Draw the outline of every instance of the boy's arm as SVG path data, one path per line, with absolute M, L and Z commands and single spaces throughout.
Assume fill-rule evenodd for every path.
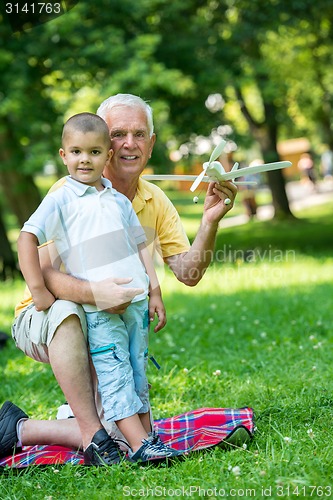
M 45 284 L 40 264 L 38 252 L 38 241 L 35 235 L 29 232 L 21 231 L 17 243 L 19 263 L 21 271 L 24 277 L 32 296 L 35 307 L 37 311 L 42 311 L 48 309 L 56 299 L 47 288 Z
M 145 267 L 147 274 L 149 278 L 149 315 L 150 321 L 154 320 L 156 314 L 158 318 L 158 322 L 154 329 L 155 333 L 162 329 L 165 325 L 167 321 L 166 316 L 166 312 L 163 301 L 160 287 L 155 269 L 153 263 L 152 259 L 146 246 L 144 243 L 138 245 L 138 249 L 140 257 L 142 262 Z

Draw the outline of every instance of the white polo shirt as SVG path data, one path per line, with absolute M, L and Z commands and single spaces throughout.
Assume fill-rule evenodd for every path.
M 79 278 L 90 281 L 100 281 L 109 277 L 132 277 L 133 281 L 127 286 L 143 288 L 145 293 L 135 297 L 135 301 L 141 300 L 147 296 L 149 280 L 139 256 L 137 246 L 146 241 L 146 235 L 132 207 L 131 203 L 125 196 L 113 189 L 110 180 L 101 178 L 105 189 L 102 191 L 74 180 L 68 175 L 65 184 L 54 192 L 48 194 L 34 213 L 24 225 L 22 231 L 30 232 L 36 236 L 40 245 L 48 241 L 53 240 L 67 273 Z M 85 310 L 97 310 L 92 306 L 86 305 Z

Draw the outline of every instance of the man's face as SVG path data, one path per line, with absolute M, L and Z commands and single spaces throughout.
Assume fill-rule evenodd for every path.
M 106 119 L 110 132 L 111 144 L 114 154 L 104 174 L 108 177 L 118 177 L 130 176 L 137 177 L 141 174 L 147 163 L 151 155 L 156 138 L 155 134 L 149 138 L 149 134 L 146 115 L 144 111 L 138 108 L 120 105 L 114 107 L 108 114 Z

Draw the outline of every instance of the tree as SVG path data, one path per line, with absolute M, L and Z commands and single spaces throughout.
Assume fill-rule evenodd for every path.
M 273 65 L 272 70 L 280 73 L 282 77 L 288 84 L 286 91 L 287 108 L 291 123 L 298 128 L 300 132 L 308 136 L 314 144 L 318 145 L 323 142 L 329 145 L 333 151 L 333 82 L 330 69 L 333 62 L 333 5 L 325 4 L 326 9 L 316 8 L 308 19 L 302 18 L 295 20 L 295 25 L 279 27 L 279 44 L 276 36 L 271 36 L 267 50 L 272 51 L 275 46 L 275 60 L 270 59 Z M 279 64 L 283 58 L 283 65 Z
M 183 98 L 178 97 L 170 103 L 171 119 L 176 122 L 183 135 L 193 133 L 209 133 L 213 127 L 230 119 L 226 109 L 212 115 L 203 105 L 209 94 L 220 93 L 225 100 L 238 104 L 239 112 L 234 121 L 234 128 L 237 134 L 237 122 L 241 112 L 247 123 L 249 135 L 259 143 L 264 160 L 269 162 L 278 160 L 277 145 L 279 126 L 279 117 L 284 106 L 277 104 L 284 92 L 284 85 L 274 80 L 274 89 L 271 80 L 271 76 L 263 58 L 261 47 L 268 33 L 275 28 L 278 8 L 269 4 L 263 9 L 259 9 L 259 1 L 221 2 L 188 0 L 184 2 L 174 2 L 163 9 L 155 28 L 162 36 L 156 54 L 157 58 L 174 67 L 181 69 L 184 74 L 191 77 L 195 84 L 192 93 Z M 269 185 L 272 191 L 275 214 L 279 217 L 291 215 L 285 189 L 283 176 L 279 170 L 268 174 Z M 257 105 L 253 111 L 247 102 L 247 96 L 253 97 L 255 91 Z
M 278 160 L 277 140 L 282 137 L 287 129 L 297 135 L 297 126 L 293 125 L 290 103 L 292 92 L 300 103 L 303 95 L 307 96 L 308 103 L 314 95 L 318 95 L 316 110 L 307 127 L 302 128 L 308 135 L 319 117 L 324 133 L 332 132 L 332 88 L 327 76 L 332 57 L 330 48 L 332 33 L 332 3 L 320 1 L 315 4 L 307 0 L 300 2 L 296 0 L 277 2 L 269 2 L 241 0 L 242 1 L 229 1 L 229 39 L 234 57 L 230 64 L 233 80 L 232 84 L 239 106 L 253 136 L 260 145 L 264 160 L 268 162 Z M 284 187 L 283 175 L 281 171 L 268 172 L 268 179 L 272 194 L 276 217 L 287 217 L 291 215 Z M 312 71 L 313 77 L 304 87 L 304 79 L 299 77 L 299 70 L 305 67 L 299 62 L 311 59 L 310 70 L 305 71 L 305 75 Z M 294 54 L 291 65 L 284 64 L 287 53 Z M 257 110 L 246 96 L 253 97 L 253 93 L 257 94 L 255 101 Z M 295 52 L 300 59 L 295 58 Z M 309 109 L 314 110 L 313 104 Z M 299 109 L 298 117 L 302 114 Z M 308 42 L 305 46 L 304 39 Z
M 4 222 L 1 206 L 0 207 L 0 279 L 3 281 L 8 278 L 12 278 L 19 274 L 17 266 L 15 257 L 12 250 L 7 234 Z
M 8 24 L 0 23 L 0 34 L 3 42 L 0 48 L 0 86 L 2 94 L 2 105 L 0 109 L 0 183 L 7 203 L 21 225 L 39 203 L 39 194 L 33 179 L 48 160 L 56 156 L 63 122 L 70 114 L 81 111 L 95 111 L 102 98 L 117 92 L 135 93 L 153 102 L 159 139 L 152 159 L 153 165 L 166 171 L 170 163 L 168 156 L 168 145 L 191 141 L 193 135 L 208 135 L 221 124 L 233 124 L 233 138 L 240 146 L 248 147 L 253 140 L 259 144 L 265 161 L 277 160 L 276 143 L 279 138 L 298 131 L 315 132 L 318 120 L 322 125 L 322 133 L 331 143 L 332 85 L 329 69 L 332 56 L 332 2 L 318 0 L 315 5 L 308 0 L 282 0 L 276 3 L 259 0 L 176 0 L 169 2 L 163 0 L 123 0 L 120 4 L 114 0 L 99 0 L 99 2 L 79 2 L 66 14 L 27 31 L 13 34 Z M 282 174 L 277 171 L 268 175 L 277 217 L 290 215 Z M 300 90 L 300 81 L 287 75 L 295 64 L 305 70 L 310 60 L 312 69 L 307 72 L 314 86 Z M 205 104 L 209 94 L 221 94 L 226 106 L 212 113 Z M 305 30 L 312 52 L 302 40 Z M 315 64 L 320 61 L 319 71 L 315 73 Z M 280 65 L 285 54 L 286 65 Z
M 176 123 L 181 137 L 192 132 L 206 134 L 208 127 L 215 128 L 220 122 L 233 124 L 236 141 L 242 145 L 250 144 L 244 138 L 246 134 L 259 144 L 265 162 L 278 161 L 277 141 L 289 132 L 295 136 L 301 130 L 295 119 L 295 105 L 291 114 L 290 98 L 292 94 L 299 99 L 302 94 L 309 98 L 315 89 L 322 104 L 312 116 L 305 129 L 309 133 L 319 115 L 326 134 L 331 127 L 331 109 L 332 93 L 328 84 L 331 52 L 328 44 L 332 31 L 332 5 L 322 0 L 315 4 L 307 0 L 301 2 L 295 0 L 276 2 L 265 2 L 261 0 L 228 0 L 216 2 L 212 0 L 202 1 L 187 0 L 182 2 L 173 2 L 162 8 L 156 3 L 151 30 L 161 35 L 155 56 L 169 67 L 176 67 L 194 82 L 193 90 L 186 97 L 178 96 L 170 104 L 170 119 Z M 316 41 L 307 48 L 304 43 L 298 53 L 300 59 L 314 47 L 318 49 L 314 54 L 325 54 L 321 65 L 316 80 L 312 78 L 313 86 L 303 93 L 299 88 L 303 81 L 299 81 L 297 90 L 295 79 L 287 78 L 283 66 L 285 54 L 280 48 L 292 52 L 295 46 L 294 39 L 302 40 L 304 26 L 308 35 Z M 285 183 L 282 171 L 268 172 L 268 180 L 272 193 L 276 217 L 290 217 L 291 213 L 285 190 Z M 208 94 L 221 94 L 225 105 L 220 111 L 209 116 L 203 105 Z M 297 118 L 302 116 L 301 110 L 296 109 Z M 295 74 L 295 67 L 288 69 Z M 286 38 L 285 32 L 292 33 Z

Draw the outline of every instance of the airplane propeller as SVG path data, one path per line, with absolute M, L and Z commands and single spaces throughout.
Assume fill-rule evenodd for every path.
M 196 179 L 190 188 L 191 191 L 195 191 L 199 185 L 202 181 L 208 169 L 213 168 L 218 169 L 223 168 L 220 162 L 215 161 L 221 154 L 226 144 L 226 140 L 222 140 L 214 149 L 212 152 L 208 162 L 203 163 L 203 170 Z

